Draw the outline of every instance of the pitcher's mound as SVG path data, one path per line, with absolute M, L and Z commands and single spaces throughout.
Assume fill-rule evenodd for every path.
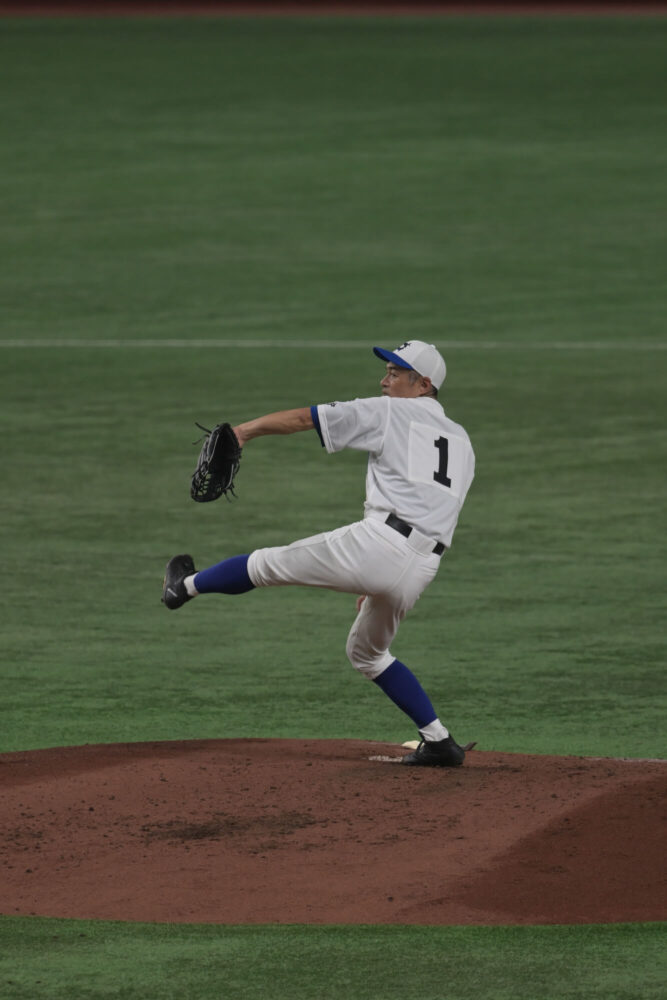
M 430 770 L 400 766 L 397 759 L 407 751 L 395 745 L 354 741 L 210 740 L 196 742 L 102 745 L 32 751 L 0 756 L 3 807 L 0 825 L 1 913 L 67 917 L 176 922 L 253 923 L 571 923 L 666 920 L 665 887 L 660 883 L 667 779 L 665 762 L 536 756 L 471 751 L 463 768 Z

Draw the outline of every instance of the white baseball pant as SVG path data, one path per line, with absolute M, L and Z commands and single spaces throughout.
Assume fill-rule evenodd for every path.
M 370 516 L 363 520 L 286 545 L 255 550 L 249 557 L 247 568 L 250 579 L 256 587 L 300 585 L 318 587 L 367 596 L 351 628 L 346 645 L 346 653 L 353 666 L 371 680 L 379 676 L 395 659 L 389 648 L 402 620 L 437 573 L 441 558 L 433 552 L 434 541 L 415 530 L 406 538 L 384 523 L 383 519 Z

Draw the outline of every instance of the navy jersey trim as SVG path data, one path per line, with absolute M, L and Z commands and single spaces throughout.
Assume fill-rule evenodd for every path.
M 314 427 L 320 439 L 321 445 L 322 447 L 326 447 L 322 436 L 320 422 L 318 413 L 318 409 L 317 405 L 312 405 L 310 408 L 311 416 L 313 421 Z

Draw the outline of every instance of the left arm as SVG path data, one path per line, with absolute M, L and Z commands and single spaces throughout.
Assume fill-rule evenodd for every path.
M 233 429 L 241 448 L 251 439 L 262 436 L 279 434 L 284 435 L 312 429 L 314 428 L 310 407 L 275 412 L 240 424 Z

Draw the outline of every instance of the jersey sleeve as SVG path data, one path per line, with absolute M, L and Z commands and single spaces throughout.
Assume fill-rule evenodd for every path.
M 374 453 L 378 453 L 382 451 L 389 415 L 389 397 L 376 397 L 365 399 L 356 399 L 351 401 L 320 404 L 311 408 L 315 426 L 327 451 L 333 453 L 347 448 Z

